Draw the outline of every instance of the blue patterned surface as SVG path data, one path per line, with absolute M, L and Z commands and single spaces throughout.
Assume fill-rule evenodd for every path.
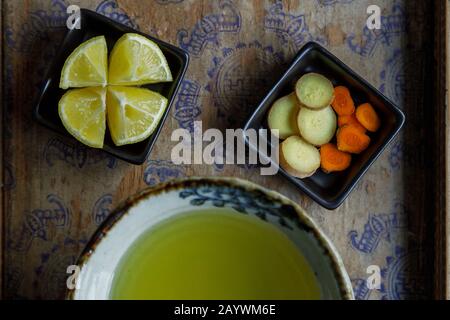
M 104 0 L 97 6 L 96 11 L 101 14 L 106 16 L 111 19 L 128 26 L 135 29 L 139 29 L 138 24 L 129 17 L 127 13 L 120 9 L 116 1 L 114 0 Z
M 266 92 L 278 77 L 282 68 L 279 66 L 284 66 L 285 60 L 283 52 L 276 52 L 272 46 L 264 46 L 258 41 L 254 41 L 249 43 L 237 43 L 235 47 L 226 47 L 221 49 L 221 54 L 213 57 L 210 68 L 207 73 L 210 79 L 210 83 L 205 88 L 214 98 L 213 102 L 216 108 L 219 119 L 232 128 L 238 124 L 242 124 L 247 118 L 249 114 L 255 107 L 260 97 L 254 94 L 254 92 Z M 242 66 L 242 61 L 244 61 L 246 56 L 252 56 L 253 60 L 251 65 Z
M 181 178 L 185 176 L 185 171 L 183 166 L 174 165 L 171 161 L 163 160 L 148 160 L 147 165 L 144 172 L 144 181 L 147 185 L 152 186 L 161 183 L 165 182 L 172 179 Z
M 406 250 L 400 246 L 396 246 L 392 255 L 387 256 L 381 271 L 382 282 L 380 290 L 372 290 L 368 289 L 365 278 L 357 278 L 352 280 L 356 300 L 378 299 L 385 300 L 401 300 L 422 299 L 426 298 L 425 288 L 423 287 L 424 277 L 416 271 L 417 257 L 417 252 L 414 250 Z
M 356 298 L 361 300 L 372 299 L 385 299 L 392 300 L 425 298 L 425 291 L 423 285 L 424 278 L 417 268 L 417 249 L 413 247 L 409 248 L 405 247 L 400 240 L 401 236 L 408 230 L 408 226 L 407 221 L 408 213 L 405 208 L 401 203 L 395 203 L 392 209 L 392 213 L 370 214 L 362 232 L 361 233 L 356 230 L 351 230 L 348 235 L 350 244 L 354 250 L 366 256 L 374 258 L 385 251 L 379 247 L 388 245 L 391 249 L 391 254 L 384 256 L 384 264 L 380 266 L 381 270 L 381 288 L 378 290 L 372 290 L 368 288 L 366 281 L 368 274 L 363 277 L 355 277 L 352 281 Z
M 14 50 L 24 53 L 30 53 L 34 49 L 36 41 L 49 42 L 49 35 L 48 30 L 56 28 L 65 28 L 68 15 L 66 11 L 68 4 L 65 0 L 51 0 L 51 5 L 49 10 L 38 10 L 30 13 L 28 21 L 17 31 L 8 26 L 5 30 L 5 36 L 7 45 Z M 99 4 L 95 10 L 99 13 L 128 26 L 135 28 L 139 27 L 124 11 L 120 9 L 115 0 L 104 0 Z
M 373 253 L 377 248 L 380 241 L 383 240 L 390 242 L 392 237 L 392 233 L 400 231 L 398 229 L 406 228 L 406 224 L 402 219 L 398 211 L 402 211 L 403 207 L 399 204 L 396 204 L 397 208 L 393 213 L 387 214 L 370 214 L 368 221 L 364 226 L 364 230 L 361 234 L 355 230 L 351 230 L 348 235 L 352 247 L 362 253 Z
M 219 35 L 222 33 L 236 33 L 240 31 L 241 27 L 241 16 L 239 12 L 232 1 L 226 0 L 221 0 L 220 5 L 221 13 L 216 13 L 207 15 L 200 20 L 190 32 L 186 30 L 180 30 L 178 33 L 178 40 L 179 46 L 188 51 L 192 56 L 199 56 L 207 45 L 211 44 L 215 46 L 220 46 Z
M 158 3 L 162 5 L 174 4 L 178 4 L 183 2 L 185 0 L 154 0 Z
M 66 271 L 68 266 L 76 264 L 78 257 L 78 253 L 87 243 L 89 239 L 82 235 L 81 239 L 74 239 L 68 236 L 61 241 L 61 242 L 50 247 L 48 251 L 41 253 L 38 266 L 34 269 L 35 279 L 33 285 L 40 288 L 39 298 L 54 299 L 63 299 L 66 288 L 66 283 L 68 275 Z
M 111 209 L 113 198 L 114 197 L 110 194 L 106 194 L 102 196 L 96 201 L 96 202 L 92 211 L 92 221 L 93 219 L 95 225 L 99 225 L 108 217 L 111 212 L 112 208 Z
M 191 25 L 178 25 L 177 43 L 192 55 L 194 63 L 200 63 L 202 70 L 184 80 L 174 104 L 172 115 L 180 127 L 193 131 L 193 121 L 203 118 L 202 108 L 214 108 L 218 116 L 218 123 L 226 125 L 245 119 L 260 96 L 254 88 L 262 92 L 277 78 L 272 68 L 281 69 L 287 61 L 287 56 L 311 39 L 327 44 L 325 40 L 310 33 L 313 23 L 301 4 L 294 8 L 278 1 L 268 5 L 260 27 L 281 45 L 283 52 L 270 42 L 252 41 L 244 29 L 250 21 L 244 20 L 237 1 L 221 0 L 217 6 Z M 64 199 L 60 190 L 46 190 L 42 199 L 32 199 L 40 205 L 23 212 L 14 212 L 14 219 L 23 219 L 17 228 L 8 228 L 6 242 L 8 254 L 15 255 L 5 272 L 5 284 L 7 291 L 17 298 L 23 298 L 20 293 L 30 284 L 23 280 L 46 278 L 47 285 L 34 281 L 42 297 L 55 295 L 66 278 L 65 269 L 74 259 L 94 228 L 108 216 L 113 208 L 113 186 L 106 185 L 112 181 L 106 180 L 99 185 L 101 189 L 83 208 L 74 207 L 71 199 Z M 351 276 L 357 299 L 400 299 L 424 296 L 423 277 L 414 270 L 419 250 L 406 239 L 409 232 L 405 219 L 408 215 L 400 201 L 394 200 L 392 210 L 361 213 L 364 224 L 345 230 L 349 245 L 338 250 L 351 250 L 350 259 L 354 260 Z M 382 31 L 372 31 L 363 26 L 355 26 L 343 45 L 350 54 L 347 59 L 357 58 L 354 63 L 367 64 L 373 59 L 385 59 L 383 69 L 374 71 L 378 87 L 389 97 L 401 106 L 406 94 L 406 61 L 401 43 L 406 31 L 406 16 L 403 1 L 394 1 L 383 9 Z M 31 11 L 26 21 L 15 29 L 7 25 L 5 29 L 6 61 L 13 55 L 23 55 L 29 60 L 42 45 L 36 47 L 35 43 L 47 43 L 55 30 L 65 26 L 67 1 L 52 0 L 47 8 Z M 108 171 L 120 176 L 122 172 L 117 167 L 118 161 L 105 154 L 56 137 L 49 137 L 39 150 L 39 155 L 30 157 L 30 161 L 42 161 L 49 171 L 56 166 L 81 169 L 94 168 L 102 175 Z M 218 206 L 230 203 L 242 212 L 255 212 L 262 216 L 271 216 L 276 210 L 258 202 L 258 197 L 251 199 L 230 193 L 217 193 L 213 190 L 196 190 L 182 195 L 194 203 L 212 203 Z M 155 159 L 147 162 L 140 178 L 142 185 L 152 185 L 188 175 L 187 168 L 176 166 L 168 160 Z M 386 152 L 390 175 L 397 175 L 404 164 L 412 161 L 404 139 L 398 138 Z M 114 1 L 106 0 L 93 5 L 96 11 L 131 27 L 138 28 L 137 22 Z M 5 150 L 6 160 L 4 185 L 8 192 L 13 192 L 24 183 L 14 165 L 13 150 Z M 34 86 L 38 86 L 47 63 L 54 55 L 58 46 L 50 46 L 41 53 L 31 76 Z M 368 290 L 366 283 L 365 267 L 376 263 L 380 264 L 382 275 L 382 286 L 380 290 Z M 8 63 L 5 67 L 6 85 L 5 101 L 8 110 L 14 109 L 16 102 L 13 98 L 16 78 L 12 67 Z M 330 6 L 331 11 L 341 5 L 348 7 L 358 4 L 355 0 L 311 0 L 321 6 Z M 192 1 L 168 0 L 155 0 L 154 8 L 168 8 L 191 5 Z M 75 235 L 71 223 L 73 214 L 80 215 L 86 212 L 86 221 L 77 230 L 86 228 L 86 234 Z M 35 244 L 45 248 L 37 263 L 25 261 Z M 240 68 L 240 60 L 251 52 L 259 69 Z M 35 274 L 30 276 L 24 266 L 36 264 Z M 14 133 L 7 125 L 5 139 L 11 139 Z M 211 97 L 210 104 L 203 105 L 202 96 Z M 214 168 L 218 174 L 224 168 L 219 166 Z M 375 206 L 381 208 L 390 203 Z M 323 223 L 328 223 L 324 214 Z M 114 181 L 116 187 L 121 181 Z
M 67 141 L 58 137 L 54 137 L 49 139 L 43 151 L 43 156 L 48 166 L 53 167 L 58 162 L 62 162 L 79 169 L 89 166 L 101 163 L 106 167 L 113 170 L 116 167 L 118 160 L 114 157 L 102 151 L 87 147 L 77 142 Z
M 382 83 L 380 87 L 380 91 L 384 93 L 387 97 L 393 100 L 398 106 L 403 107 L 404 98 L 406 89 L 406 75 L 405 64 L 403 58 L 402 51 L 396 48 L 392 57 L 387 61 L 386 66 L 381 72 L 380 76 Z
M 398 140 L 393 143 L 393 144 L 391 148 L 390 153 L 388 158 L 390 166 L 394 169 L 399 169 L 403 161 L 404 157 L 404 150 L 405 148 L 404 144 L 402 140 Z
M 61 0 L 51 0 L 51 5 L 49 10 L 38 10 L 30 13 L 28 21 L 17 31 L 12 29 L 11 27 L 6 27 L 5 32 L 6 44 L 14 50 L 24 53 L 30 53 L 33 49 L 35 42 L 38 41 L 48 42 L 48 35 L 47 30 L 53 28 L 58 28 L 65 27 L 67 18 L 66 7 L 67 7 L 65 1 Z
M 200 84 L 195 81 L 187 79 L 184 79 L 182 82 L 176 98 L 174 111 L 173 112 L 173 117 L 177 120 L 180 127 L 188 130 L 192 133 L 194 130 L 194 121 L 198 119 L 202 112 L 201 108 L 199 104 L 199 97 L 201 88 Z
M 381 50 L 385 49 L 393 44 L 395 39 L 399 39 L 399 37 L 406 32 L 407 25 L 406 23 L 405 10 L 403 4 L 399 1 L 395 1 L 388 13 L 381 16 L 381 30 L 369 30 L 365 25 L 362 32 L 362 38 L 355 36 L 355 34 L 351 34 L 347 39 L 347 44 L 352 51 L 364 57 L 372 57 L 376 49 L 380 48 Z
M 326 6 L 329 6 L 337 4 L 344 4 L 351 3 L 355 0 L 317 0 L 319 4 Z
M 54 232 L 58 230 L 68 230 L 70 225 L 71 215 L 71 211 L 64 201 L 58 196 L 54 194 L 47 195 L 47 207 L 37 208 L 24 213 L 24 220 L 20 230 L 9 237 L 6 244 L 8 249 L 21 252 L 27 251 L 35 238 L 45 241 L 49 241 L 53 240 Z
M 324 39 L 320 37 L 315 37 L 310 34 L 307 24 L 305 14 L 294 14 L 286 11 L 283 6 L 283 2 L 276 2 L 267 10 L 264 22 L 264 28 L 269 32 L 274 32 L 281 40 L 283 45 L 291 47 L 294 52 L 296 52 L 307 42 L 313 40 L 317 42 L 324 43 Z

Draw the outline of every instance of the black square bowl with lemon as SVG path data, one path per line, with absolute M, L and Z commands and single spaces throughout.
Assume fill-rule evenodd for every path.
M 141 164 L 145 162 L 160 132 L 188 66 L 189 56 L 184 50 L 133 29 L 87 9 L 80 9 L 81 28 L 68 30 L 60 48 L 49 69 L 37 104 L 34 110 L 34 117 L 38 122 L 59 133 L 80 141 L 86 145 L 101 149 L 116 157 L 134 164 Z

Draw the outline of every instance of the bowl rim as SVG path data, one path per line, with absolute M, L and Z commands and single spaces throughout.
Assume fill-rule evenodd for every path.
M 113 227 L 125 216 L 129 213 L 130 209 L 134 207 L 139 203 L 152 197 L 186 188 L 210 185 L 221 187 L 229 187 L 239 189 L 248 192 L 259 192 L 272 201 L 285 205 L 291 206 L 297 212 L 297 217 L 301 223 L 307 226 L 322 248 L 325 255 L 329 257 L 331 265 L 341 296 L 342 300 L 353 300 L 355 299 L 351 281 L 341 257 L 336 248 L 331 241 L 321 229 L 299 204 L 276 191 L 264 187 L 243 179 L 231 177 L 187 177 L 164 182 L 152 187 L 148 187 L 123 201 L 108 216 L 97 229 L 88 242 L 77 260 L 75 265 L 82 269 L 88 263 L 91 256 L 95 251 L 97 246 Z M 75 293 L 78 289 L 70 290 L 66 288 L 66 300 L 73 300 Z
M 393 114 L 395 118 L 395 123 L 393 128 L 381 144 L 367 160 L 362 167 L 353 177 L 348 185 L 341 192 L 330 198 L 325 198 L 313 191 L 301 181 L 302 179 L 296 178 L 289 174 L 281 167 L 279 171 L 283 176 L 313 200 L 326 209 L 333 210 L 339 207 L 346 199 L 355 188 L 358 183 L 373 164 L 397 135 L 404 125 L 406 120 L 405 114 L 398 106 L 361 76 L 357 74 L 354 70 L 320 44 L 314 41 L 309 41 L 299 50 L 287 69 L 273 86 L 266 94 L 249 117 L 244 127 L 244 132 L 248 129 L 261 124 L 260 122 L 256 122 L 255 119 L 262 111 L 260 110 L 266 105 L 268 100 L 274 96 L 279 88 L 284 85 L 285 79 L 294 68 L 304 57 L 304 55 L 312 51 L 318 51 L 320 55 L 324 56 L 343 69 L 348 74 L 371 92 L 379 97 Z M 244 133 L 244 140 L 247 146 L 249 146 L 248 138 Z
M 99 150 L 119 159 L 135 165 L 142 165 L 147 159 L 154 147 L 169 115 L 187 71 L 189 65 L 190 59 L 189 53 L 185 49 L 181 48 L 129 26 L 87 8 L 80 8 L 81 16 L 86 15 L 91 19 L 114 25 L 118 28 L 123 29 L 124 33 L 135 33 L 143 36 L 147 38 L 161 46 L 166 50 L 172 51 L 180 59 L 181 63 L 178 78 L 173 80 L 173 93 L 168 99 L 168 105 L 155 131 L 151 136 L 144 140 L 146 144 L 142 155 L 129 155 L 121 153 L 115 153 L 111 150 L 121 147 L 114 146 L 110 147 L 105 146 Z M 49 65 L 44 73 L 44 77 L 39 88 L 39 94 L 33 106 L 32 113 L 33 119 L 41 125 L 54 132 L 69 139 L 75 143 L 81 143 L 71 135 L 64 129 L 58 130 L 57 125 L 54 121 L 50 121 L 42 116 L 40 112 L 42 101 L 50 85 L 49 80 L 57 68 L 56 61 L 63 53 L 69 37 L 74 30 L 67 29 L 56 51 L 54 61 Z M 72 89 L 77 88 L 70 88 L 64 91 Z

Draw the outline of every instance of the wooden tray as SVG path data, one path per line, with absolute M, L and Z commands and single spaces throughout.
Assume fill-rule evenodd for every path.
M 2 51 L 2 87 L 1 146 L 2 190 L 1 195 L 2 257 L 0 261 L 2 290 L 4 298 L 62 298 L 65 290 L 67 265 L 72 264 L 98 225 L 119 202 L 149 185 L 177 177 L 195 175 L 239 176 L 276 190 L 301 204 L 331 238 L 341 254 L 352 280 L 357 299 L 444 298 L 447 290 L 448 209 L 446 188 L 449 147 L 446 143 L 448 115 L 446 111 L 446 35 L 445 2 L 436 0 L 434 7 L 421 1 L 391 0 L 379 1 L 383 17 L 382 29 L 374 32 L 365 29 L 369 0 L 238 1 L 224 0 L 78 1 L 81 5 L 182 47 L 190 52 L 191 62 L 186 78 L 149 160 L 144 166 L 132 166 L 50 132 L 31 120 L 31 110 L 46 69 L 64 33 L 67 1 L 19 0 L 2 3 L 1 26 L 3 34 Z M 195 120 L 203 120 L 203 130 L 212 127 L 240 127 L 252 109 L 304 43 L 311 40 L 318 41 L 398 104 L 407 115 L 406 127 L 364 177 L 355 190 L 338 210 L 327 211 L 311 201 L 281 177 L 261 177 L 257 168 L 243 166 L 176 166 L 170 162 L 171 132 L 176 128 L 192 129 Z M 381 289 L 369 290 L 366 284 L 367 267 L 377 265 L 381 274 Z
M 450 24 L 450 6 L 448 1 L 441 1 L 436 7 L 437 20 L 439 28 L 436 32 L 440 37 L 436 44 L 437 60 L 440 67 L 437 73 L 439 86 L 437 103 L 441 111 L 440 116 L 441 121 L 438 125 L 440 129 L 439 138 L 439 150 L 441 155 L 440 170 L 438 175 L 446 178 L 441 185 L 442 196 L 440 198 L 440 208 L 437 223 L 439 230 L 436 235 L 438 244 L 437 248 L 438 282 L 437 286 L 439 289 L 436 297 L 450 299 L 450 236 L 449 232 L 450 228 L 450 132 L 450 113 L 448 107 L 450 84 L 450 75 L 449 71 L 450 61 L 450 44 L 449 40 Z

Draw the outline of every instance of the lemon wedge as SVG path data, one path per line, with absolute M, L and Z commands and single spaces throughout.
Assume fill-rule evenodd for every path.
M 102 148 L 106 129 L 106 89 L 101 87 L 89 87 L 91 88 L 75 89 L 67 91 L 59 101 L 58 110 L 61 121 L 68 132 L 81 142 L 89 146 L 96 148 Z
M 109 130 L 114 143 L 118 146 L 139 142 L 144 140 L 152 134 L 158 125 L 163 115 L 168 103 L 167 99 L 161 95 L 148 89 L 132 87 L 113 86 L 109 86 L 107 90 L 107 114 Z
M 109 84 L 114 85 L 139 85 L 163 82 L 168 82 L 172 81 L 172 75 L 166 59 L 160 48 L 152 41 L 145 37 L 138 34 L 129 33 L 122 36 L 116 43 L 113 49 L 110 57 L 109 74 Z
M 64 89 L 73 88 L 86 87 L 107 86 L 107 48 L 106 41 L 104 36 L 98 36 L 84 42 L 74 50 L 66 60 L 61 73 L 60 84 L 60 88 Z

